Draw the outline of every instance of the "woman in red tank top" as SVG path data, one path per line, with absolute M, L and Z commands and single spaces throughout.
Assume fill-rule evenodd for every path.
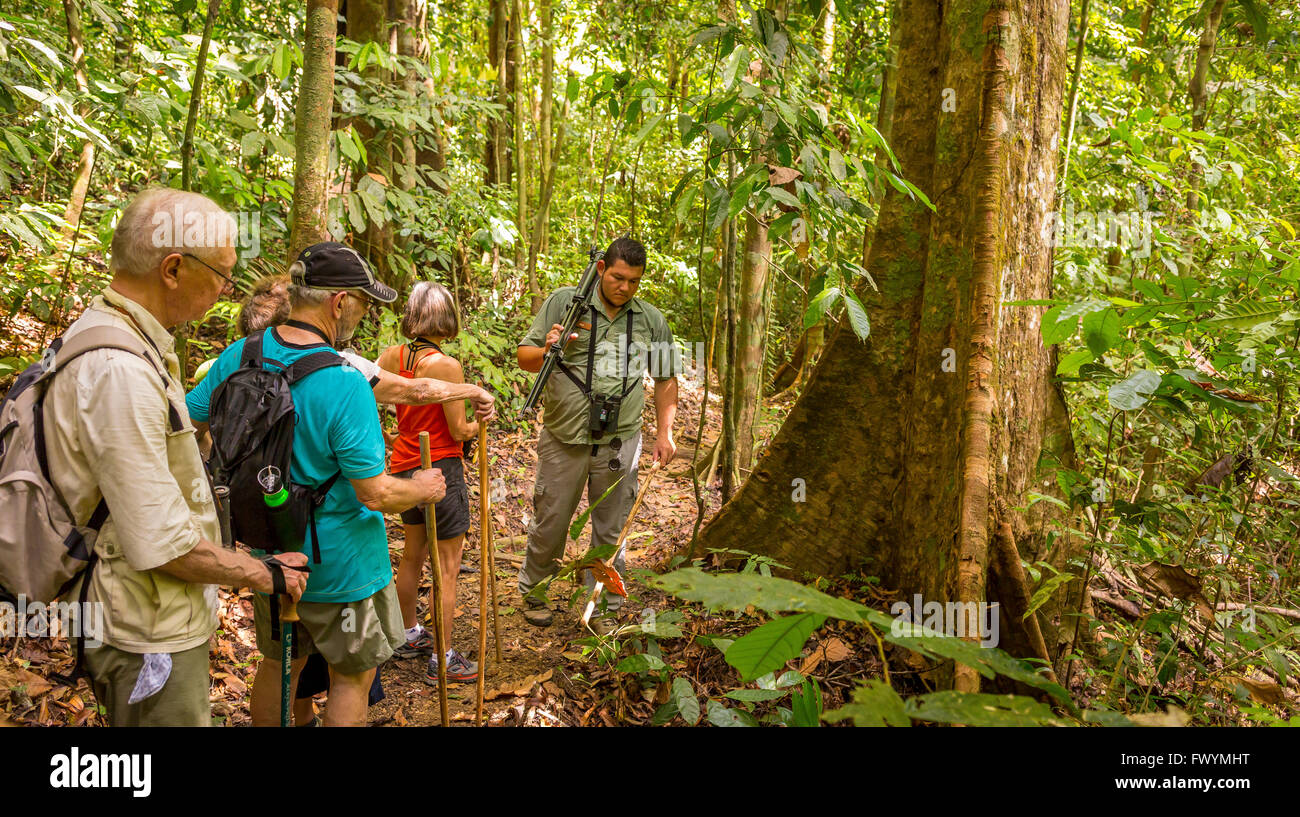
M 445 497 L 435 504 L 438 560 L 442 572 L 444 628 L 450 648 L 456 581 L 460 569 L 464 537 L 470 525 L 468 494 L 462 459 L 462 441 L 476 437 L 479 423 L 468 420 L 464 400 L 443 405 L 397 406 L 398 436 L 390 453 L 389 472 L 396 476 L 409 476 L 421 467 L 419 432 L 429 432 L 432 466 L 441 470 L 448 488 Z M 457 336 L 460 327 L 452 296 L 444 286 L 430 282 L 420 282 L 412 289 L 399 329 L 410 342 L 387 348 L 377 361 L 382 368 L 408 378 L 427 377 L 458 384 L 464 380 L 460 362 L 442 353 L 439 344 Z M 407 643 L 393 652 L 396 658 L 431 656 L 425 680 L 437 684 L 437 663 L 432 657 L 437 645 L 433 635 L 418 624 L 416 612 L 418 587 L 429 550 L 422 506 L 402 513 L 406 545 L 395 580 Z M 448 681 L 463 682 L 477 679 L 477 666 L 452 648 L 448 650 Z

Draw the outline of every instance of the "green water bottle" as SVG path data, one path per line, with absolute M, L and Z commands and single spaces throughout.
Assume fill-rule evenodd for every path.
M 273 533 L 281 552 L 302 550 L 302 537 L 295 523 L 289 501 L 290 493 L 278 468 L 274 466 L 267 466 L 258 473 L 258 481 L 263 491 L 263 500 L 267 508 Z

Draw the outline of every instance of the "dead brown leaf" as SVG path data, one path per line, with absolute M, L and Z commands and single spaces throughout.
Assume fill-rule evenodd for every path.
M 835 662 L 842 661 L 852 656 L 853 652 L 852 648 L 842 640 L 838 638 L 831 638 L 821 646 L 828 661 Z
M 1272 705 L 1283 705 L 1286 701 L 1286 697 L 1282 689 L 1277 683 L 1244 677 L 1236 677 L 1232 679 L 1247 689 L 1253 699 L 1262 703 Z
M 1201 580 L 1180 566 L 1161 563 L 1153 561 L 1139 568 L 1136 573 L 1140 581 L 1168 596 L 1193 602 L 1202 616 L 1212 623 L 1214 619 L 1212 607 L 1202 594 Z
M 52 689 L 53 685 L 45 679 L 38 675 L 28 670 L 20 668 L 16 674 L 16 682 L 25 686 L 26 695 L 33 699 L 42 695 Z

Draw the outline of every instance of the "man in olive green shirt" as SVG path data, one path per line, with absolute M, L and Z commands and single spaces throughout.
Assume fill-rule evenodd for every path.
M 655 381 L 656 434 L 653 460 L 667 464 L 675 454 L 672 428 L 677 406 L 677 375 L 682 367 L 671 332 L 660 310 L 634 296 L 646 267 L 645 247 L 633 239 L 622 237 L 613 241 L 597 265 L 599 280 L 588 301 L 587 314 L 565 343 L 562 363 L 549 378 L 544 394 L 543 428 L 539 440 L 533 518 L 528 531 L 528 549 L 517 580 L 523 595 L 556 573 L 564 553 L 567 530 L 586 486 L 589 503 L 596 503 L 610 486 L 618 487 L 592 511 L 592 546 L 614 545 L 635 498 L 644 399 L 643 374 L 648 372 Z M 538 372 L 549 347 L 560 340 L 563 316 L 572 302 L 575 287 L 564 287 L 549 296 L 517 350 L 518 364 L 527 371 Z M 525 618 L 538 626 L 548 626 L 553 616 L 540 600 L 527 598 L 530 609 Z M 616 611 L 621 601 L 618 595 L 606 595 L 607 609 Z M 620 573 L 625 569 L 621 553 L 613 564 Z M 586 572 L 587 587 L 594 585 L 594 578 Z M 598 629 L 608 624 L 592 620 Z

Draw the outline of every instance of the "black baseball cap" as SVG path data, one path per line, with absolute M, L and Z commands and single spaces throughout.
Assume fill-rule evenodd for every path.
M 359 289 L 377 301 L 388 304 L 396 301 L 397 292 L 376 278 L 368 264 L 354 249 L 337 242 L 323 242 L 304 248 L 290 268 L 290 275 L 293 283 L 315 289 L 332 290 L 344 290 Z

